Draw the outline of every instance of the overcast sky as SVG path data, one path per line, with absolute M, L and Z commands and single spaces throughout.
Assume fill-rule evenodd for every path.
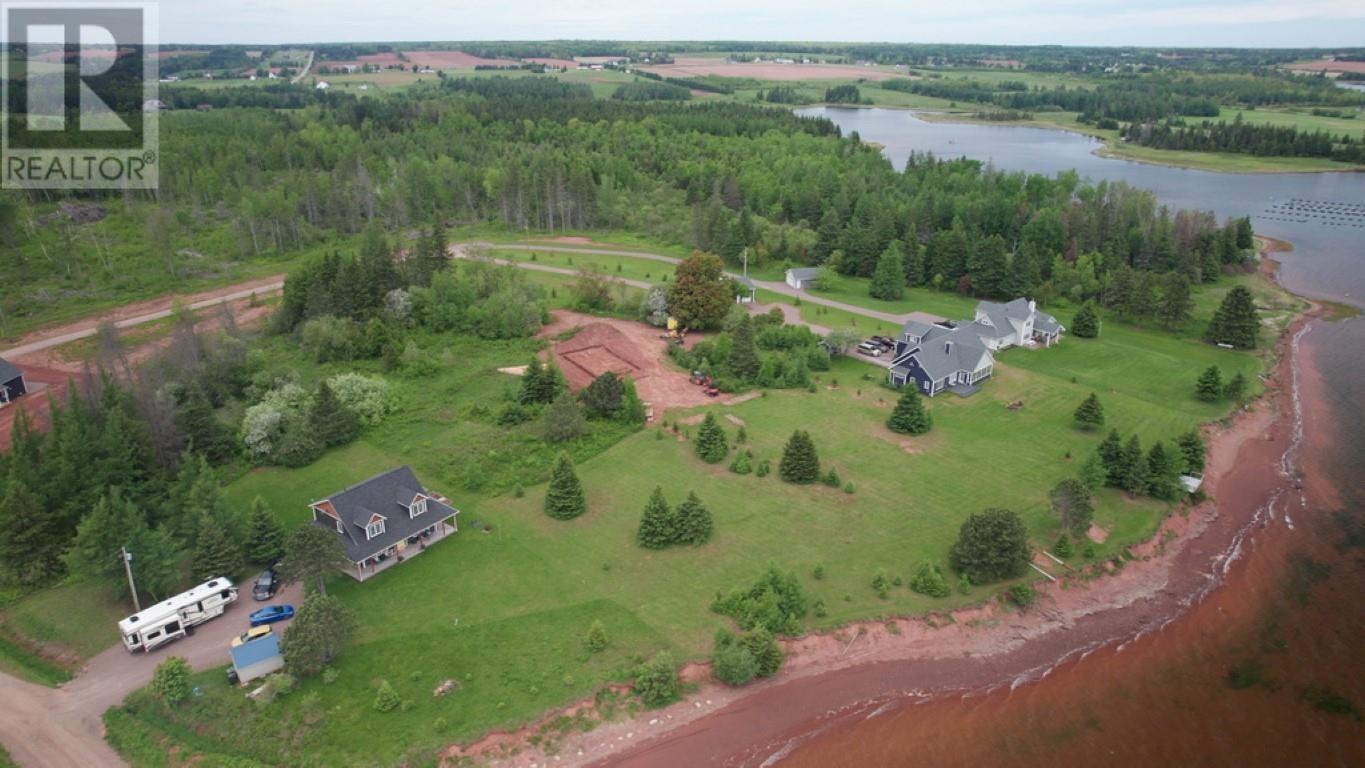
M 264 43 L 370 41 L 591 39 L 669 40 L 792 40 L 997 43 L 1002 44 L 1301 47 L 1365 46 L 1365 0 L 904 0 L 520 0 L 516 2 L 413 0 L 310 0 L 160 0 L 161 38 L 164 43 Z

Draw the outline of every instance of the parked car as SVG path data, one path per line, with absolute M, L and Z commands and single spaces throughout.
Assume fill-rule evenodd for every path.
M 859 354 L 872 357 L 878 357 L 884 352 L 880 345 L 868 341 L 864 341 L 858 345 L 857 350 Z
M 272 629 L 269 625 L 254 626 L 246 632 L 232 639 L 230 647 L 235 648 L 240 646 L 245 643 L 259 638 L 272 633 Z
M 254 601 L 267 601 L 274 597 L 278 590 L 280 585 L 280 581 L 274 569 L 270 568 L 262 572 L 258 577 L 254 584 L 252 593 Z
M 257 627 L 289 619 L 294 616 L 295 610 L 291 604 L 267 606 L 252 613 L 249 617 L 250 626 Z
M 872 336 L 870 340 L 875 343 L 879 344 L 885 350 L 890 351 L 894 349 L 896 345 L 895 341 L 889 337 L 881 336 Z

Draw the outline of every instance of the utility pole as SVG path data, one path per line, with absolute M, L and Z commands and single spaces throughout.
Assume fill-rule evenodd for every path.
M 131 594 L 135 607 L 135 613 L 140 612 L 141 608 L 134 581 L 131 569 L 132 554 L 127 551 L 125 547 L 121 547 L 120 551 Z

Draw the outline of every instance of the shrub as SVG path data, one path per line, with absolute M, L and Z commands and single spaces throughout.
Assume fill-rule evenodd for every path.
M 807 613 L 806 599 L 795 573 L 782 573 L 771 563 L 765 572 L 755 584 L 746 590 L 735 589 L 723 597 L 718 594 L 711 606 L 712 611 L 731 617 L 746 631 L 761 626 L 775 635 L 793 636 L 799 633 L 801 620 Z
M 888 599 L 890 585 L 890 581 L 884 569 L 879 569 L 874 576 L 871 582 L 871 586 L 880 599 Z
M 670 654 L 661 650 L 653 659 L 640 665 L 635 673 L 634 690 L 647 707 L 654 708 L 665 706 L 678 698 L 680 693 L 680 683 L 674 662 Z
M 590 654 L 595 654 L 604 651 L 608 645 L 608 637 L 604 626 L 600 620 L 593 620 L 585 637 L 585 646 Z
M 373 426 L 380 423 L 389 415 L 397 410 L 397 404 L 390 392 L 388 383 L 382 379 L 353 373 L 345 373 L 327 378 L 327 383 L 341 404 L 354 415 L 362 426 Z
M 950 593 L 946 580 L 941 570 L 935 565 L 931 563 L 923 563 L 916 571 L 911 580 L 910 585 L 911 590 L 918 593 L 937 598 L 947 597 Z
M 752 473 L 751 454 L 748 450 L 738 451 L 734 461 L 730 464 L 729 469 L 736 474 L 745 475 Z
M 298 332 L 300 346 L 311 355 L 316 362 L 321 363 L 340 360 L 350 360 L 354 355 L 360 332 L 353 321 L 328 315 L 311 318 L 301 326 Z
M 329 685 L 337 681 L 339 674 L 336 669 L 327 666 L 322 673 L 322 682 Z
M 855 485 L 850 481 L 844 484 L 843 490 L 847 494 L 852 495 L 855 491 Z
M 1062 533 L 1057 540 L 1052 553 L 1061 558 L 1071 558 L 1074 554 L 1074 548 L 1071 539 L 1066 533 Z
M 1036 598 L 1036 594 L 1034 590 L 1031 586 L 1024 584 L 1017 584 L 1010 587 L 1006 592 L 1006 599 L 1011 603 L 1021 608 L 1026 608 L 1033 604 Z
M 757 675 L 757 663 L 748 648 L 729 632 L 722 630 L 717 633 L 711 659 L 713 676 L 722 683 L 734 687 L 742 686 L 753 680 Z
M 823 476 L 822 481 L 824 484 L 830 487 L 839 487 L 842 481 L 835 469 L 831 467 L 827 473 Z
M 278 672 L 270 674 L 266 678 L 266 683 L 276 695 L 285 696 L 292 692 L 296 686 L 296 679 L 290 674 L 286 672 Z
M 394 689 L 387 680 L 382 680 L 379 685 L 373 704 L 373 709 L 381 713 L 388 713 L 397 709 L 402 705 L 402 701 Z
M 756 477 L 765 477 L 771 472 L 769 459 L 763 459 L 758 464 L 755 470 Z
M 166 659 L 156 666 L 148 687 L 153 696 L 168 706 L 178 704 L 190 695 L 190 679 L 192 671 L 185 658 L 174 656 Z
M 582 435 L 585 429 L 585 423 L 583 414 L 574 398 L 568 391 L 564 390 L 546 407 L 542 417 L 542 423 L 545 439 L 553 444 L 574 439 Z

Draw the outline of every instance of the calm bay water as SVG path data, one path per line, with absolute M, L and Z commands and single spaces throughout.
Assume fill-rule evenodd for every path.
M 912 701 L 863 721 L 825 731 L 817 722 L 782 761 L 796 766 L 1039 765 L 1105 764 L 1122 766 L 1183 765 L 1360 765 L 1365 758 L 1365 725 L 1348 715 L 1326 713 L 1308 702 L 1303 691 L 1325 686 L 1345 695 L 1359 712 L 1365 712 L 1365 613 L 1359 598 L 1365 587 L 1365 563 L 1357 553 L 1334 547 L 1342 533 L 1332 513 L 1365 510 L 1365 323 L 1357 318 L 1341 322 L 1316 322 L 1302 338 L 1300 360 L 1316 369 L 1324 415 L 1306 420 L 1300 467 L 1326 478 L 1324 497 L 1297 526 L 1278 525 L 1258 536 L 1235 574 L 1215 594 L 1165 629 L 1132 644 L 1124 655 L 1111 650 L 1062 667 L 1040 682 L 976 698 L 915 705 Z M 1257 232 L 1293 242 L 1296 250 L 1281 255 L 1281 282 L 1297 293 L 1365 307 L 1365 173 L 1225 174 L 1156 166 L 1094 155 L 1101 143 L 1079 134 L 1035 128 L 929 122 L 899 110 L 815 108 L 800 113 L 832 119 L 843 131 L 883 145 L 887 156 L 899 169 L 912 151 L 978 159 L 1005 170 L 1051 174 L 1074 169 L 1084 178 L 1125 182 L 1153 190 L 1166 205 L 1211 210 L 1221 217 L 1251 215 Z M 1303 601 L 1285 587 L 1301 577 L 1304 561 L 1329 565 L 1331 575 Z M 1235 668 L 1265 679 L 1241 689 L 1228 685 L 1228 672 Z

